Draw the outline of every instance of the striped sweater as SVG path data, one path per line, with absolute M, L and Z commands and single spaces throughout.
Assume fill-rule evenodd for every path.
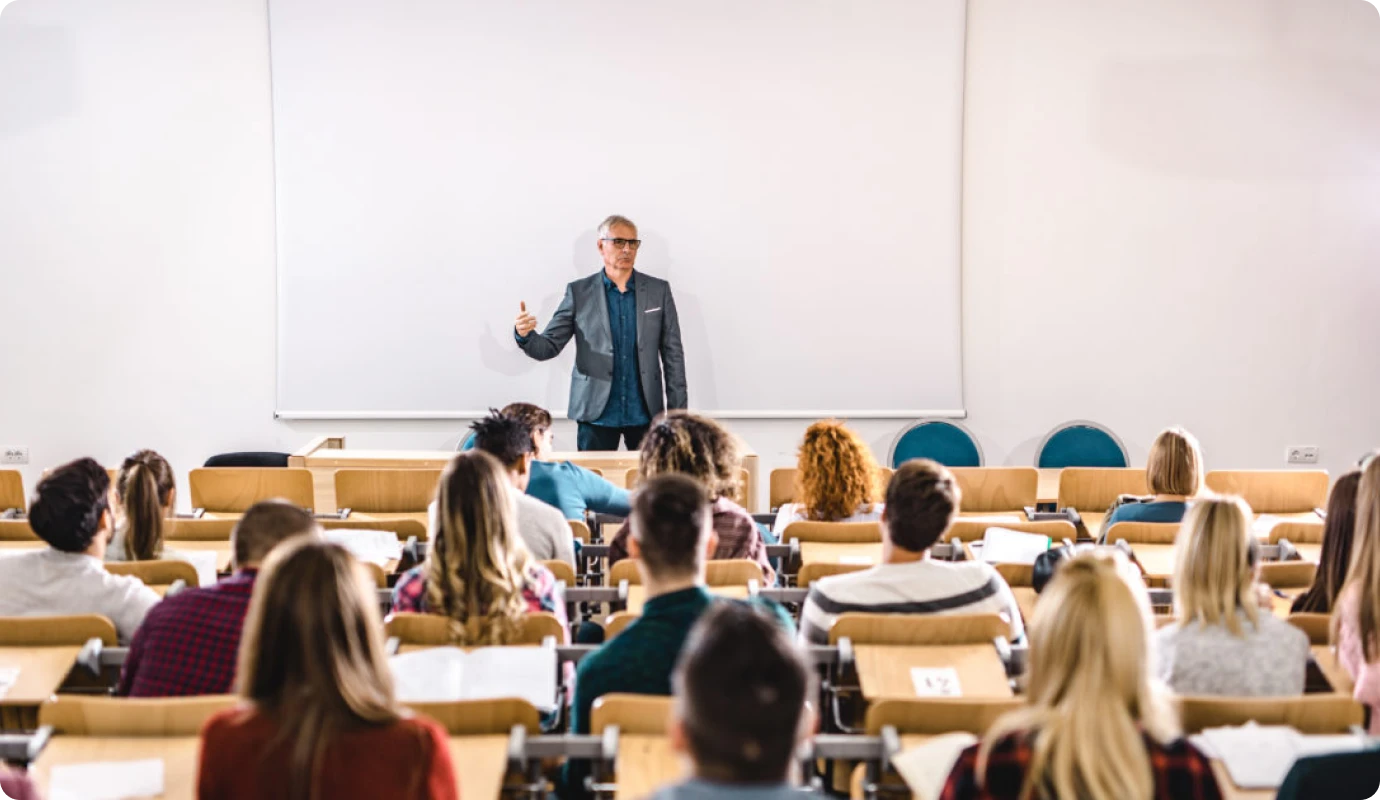
M 980 562 L 944 562 L 927 559 L 912 563 L 879 565 L 863 571 L 824 578 L 811 586 L 801 617 L 800 640 L 812 644 L 828 644 L 828 631 L 839 615 L 848 612 L 922 614 L 973 614 L 996 613 L 1005 617 L 1011 625 L 1010 642 L 1023 641 L 1024 629 L 1018 606 L 1009 586 L 990 565 Z

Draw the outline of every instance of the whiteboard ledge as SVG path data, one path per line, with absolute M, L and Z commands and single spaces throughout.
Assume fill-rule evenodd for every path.
M 773 410 L 743 411 L 736 410 L 710 411 L 695 411 L 705 416 L 719 419 L 772 420 L 841 418 L 848 419 L 885 419 L 908 420 L 935 418 L 950 419 L 967 419 L 966 410 L 863 410 L 857 411 L 823 410 L 781 411 Z M 337 421 L 360 420 L 471 420 L 486 417 L 490 411 L 317 411 L 277 410 L 274 415 L 277 420 L 318 420 Z M 556 419 L 567 419 L 566 411 L 551 412 Z

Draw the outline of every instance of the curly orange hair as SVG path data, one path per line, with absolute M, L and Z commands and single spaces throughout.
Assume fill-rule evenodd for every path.
M 879 468 L 867 444 L 855 433 L 838 420 L 825 420 L 813 424 L 807 429 L 799 452 L 796 476 L 796 499 L 802 506 L 807 519 L 823 521 L 838 521 L 861 511 L 867 511 L 880 497 Z

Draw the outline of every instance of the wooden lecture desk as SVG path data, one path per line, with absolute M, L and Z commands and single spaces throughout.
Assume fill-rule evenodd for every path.
M 911 673 L 912 667 L 953 667 L 958 674 L 962 697 L 1013 697 L 1005 668 L 993 644 L 985 644 L 904 646 L 882 645 L 854 645 L 856 668 L 864 697 L 870 701 L 887 698 L 913 699 L 917 696 Z
M 882 555 L 882 543 L 844 543 L 822 542 L 802 542 L 800 546 L 801 564 L 824 563 L 870 565 L 880 564 Z
M 1310 649 L 1312 658 L 1334 692 L 1348 696 L 1353 696 L 1354 684 L 1349 674 L 1339 662 L 1336 656 L 1328 645 L 1313 645 Z
M 452 450 L 379 450 L 346 448 L 345 436 L 323 436 L 312 440 L 289 457 L 289 466 L 306 468 L 313 471 L 316 507 L 318 511 L 335 510 L 334 472 L 342 468 L 443 468 L 457 454 Z M 567 461 L 602 472 L 606 477 L 621 485 L 616 476 L 638 466 L 640 455 L 635 451 L 592 452 L 559 452 L 550 454 L 553 461 Z M 758 511 L 759 459 L 757 454 L 744 451 L 742 465 L 748 476 L 747 494 L 749 511 Z
M 38 707 L 53 696 L 74 666 L 82 647 L 72 645 L 68 646 L 23 647 L 0 647 L 0 670 L 18 668 L 17 682 L 0 699 L 0 730 L 12 731 L 29 730 L 36 728 Z
M 679 781 L 684 776 L 684 765 L 673 749 L 667 737 L 647 734 L 620 734 L 616 759 L 616 783 L 615 800 L 639 800 L 647 797 L 662 787 Z

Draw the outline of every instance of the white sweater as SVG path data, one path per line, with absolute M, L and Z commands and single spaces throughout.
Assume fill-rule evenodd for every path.
M 45 548 L 0 557 L 0 616 L 39 616 L 97 614 L 107 617 L 115 624 L 121 642 L 128 642 L 150 608 L 161 600 L 158 595 L 134 577 L 113 575 L 107 572 L 101 560 L 91 556 Z

